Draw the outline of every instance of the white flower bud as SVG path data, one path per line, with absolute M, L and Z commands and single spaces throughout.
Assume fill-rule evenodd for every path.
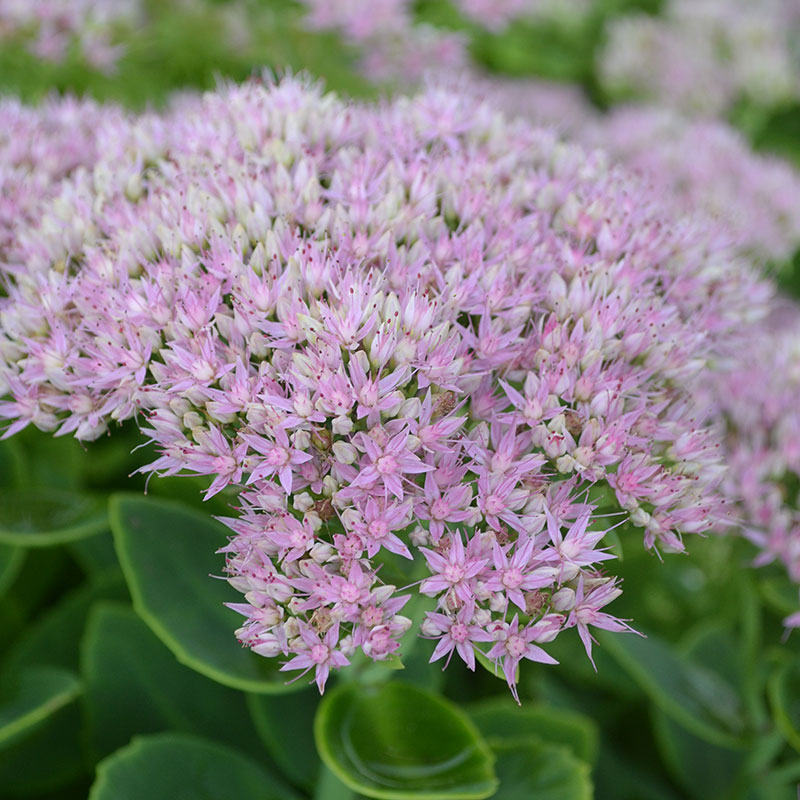
M 335 435 L 344 436 L 349 435 L 354 426 L 352 420 L 346 416 L 338 416 L 332 420 L 332 431 Z
M 313 506 L 314 500 L 308 492 L 304 492 L 294 496 L 293 501 L 293 507 L 300 512 L 306 512 Z
M 319 542 L 310 549 L 309 556 L 318 564 L 323 564 L 329 561 L 332 557 L 334 553 L 333 547 L 329 543 L 323 542 Z
M 278 656 L 283 652 L 278 638 L 274 634 L 266 634 L 262 635 L 259 639 L 259 643 L 253 646 L 252 650 L 262 657 L 273 658 Z
M 429 541 L 428 534 L 422 527 L 418 526 L 409 534 L 409 541 L 416 546 L 425 546 Z
M 508 601 L 504 593 L 498 592 L 491 596 L 489 604 L 491 610 L 496 613 L 501 613 L 505 611 Z
M 342 441 L 334 441 L 332 448 L 335 457 L 338 462 L 346 465 L 353 464 L 358 458 L 358 452 L 352 444 Z
M 300 429 L 295 432 L 292 437 L 292 442 L 294 447 L 299 450 L 307 450 L 311 443 L 311 435 L 309 431 Z
M 564 587 L 551 596 L 551 604 L 554 609 L 561 612 L 570 611 L 575 607 L 575 591 L 568 587 Z
M 399 629 L 400 634 L 402 634 L 409 630 L 412 624 L 412 620 L 404 616 L 400 615 L 395 615 L 392 621 L 395 626 Z

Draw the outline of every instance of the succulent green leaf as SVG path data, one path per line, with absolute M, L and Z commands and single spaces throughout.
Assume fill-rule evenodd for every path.
M 5 593 L 14 581 L 22 565 L 25 555 L 25 549 L 16 546 L 0 544 L 0 598 Z
M 294 800 L 295 795 L 276 781 L 256 762 L 225 746 L 186 734 L 166 733 L 134 738 L 130 744 L 118 750 L 101 762 L 97 768 L 97 776 L 89 795 L 89 800 L 206 800 Z
M 777 726 L 794 749 L 800 751 L 800 666 L 795 662 L 787 661 L 776 666 L 768 681 L 768 695 L 773 717 Z
M 722 675 L 681 656 L 664 641 L 655 636 L 642 637 L 631 634 L 601 634 L 597 635 L 601 644 L 660 709 L 699 738 L 723 747 L 741 747 L 746 733 L 741 700 L 735 690 Z
M 57 711 L 70 703 L 80 694 L 81 688 L 77 677 L 69 671 L 52 667 L 34 667 L 21 672 L 7 675 L 0 689 L 0 747 L 7 746 L 31 733 Z
M 591 800 L 593 793 L 589 766 L 574 756 L 567 748 L 545 743 L 537 739 L 522 739 L 515 741 L 496 742 L 492 748 L 497 757 L 496 768 L 500 782 L 498 791 L 493 797 L 498 800 Z
M 263 749 L 241 693 L 212 681 L 180 664 L 140 618 L 126 605 L 104 602 L 96 605 L 91 612 L 82 644 L 82 672 L 85 688 L 85 706 L 89 745 L 92 753 L 100 759 L 128 742 L 134 734 L 153 733 L 169 729 L 214 738 L 254 755 L 263 755 Z
M 4 665 L 6 669 L 24 670 L 37 665 L 55 666 L 75 671 L 79 670 L 79 650 L 90 609 L 95 602 L 101 600 L 128 600 L 127 589 L 121 575 L 108 573 L 92 583 L 86 583 L 62 597 L 56 605 L 36 617 L 6 655 Z
M 490 744 L 500 741 L 523 738 L 537 738 L 551 744 L 564 745 L 578 758 L 589 763 L 596 762 L 598 751 L 598 733 L 595 723 L 588 717 L 577 712 L 540 704 L 525 704 L 519 708 L 510 696 L 492 698 L 466 708 L 466 710 Z
M 181 663 L 222 684 L 245 691 L 270 693 L 291 691 L 303 686 L 287 685 L 276 660 L 259 657 L 237 644 L 234 632 L 242 618 L 224 605 L 241 599 L 221 577 L 225 561 L 217 552 L 227 541 L 225 528 L 208 515 L 169 501 L 118 493 L 111 498 L 110 516 L 116 551 L 132 596 L 134 609 Z
M 355 684 L 343 684 L 324 697 L 316 716 L 314 732 L 317 748 L 324 763 L 347 785 L 363 795 L 384 800 L 476 800 L 491 796 L 497 787 L 489 748 L 469 718 L 457 707 L 442 697 L 398 681 L 378 687 L 360 687 Z
M 314 718 L 321 699 L 315 686 L 291 695 L 247 694 L 247 703 L 258 735 L 277 766 L 292 783 L 306 790 L 311 790 L 318 781 L 321 766 L 316 753 L 313 732 Z M 286 725 L 286 720 L 291 720 L 291 724 Z
M 106 530 L 108 526 L 106 504 L 103 498 L 71 491 L 41 488 L 0 492 L 0 544 L 28 547 L 48 547 L 91 536 Z

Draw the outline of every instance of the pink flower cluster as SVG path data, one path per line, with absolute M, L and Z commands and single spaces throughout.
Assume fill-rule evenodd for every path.
M 10 398 L 0 404 L 8 435 L 30 424 L 90 441 L 114 422 L 144 415 L 143 431 L 159 452 L 148 472 L 209 475 L 209 496 L 229 487 L 239 496 L 239 513 L 226 520 L 234 535 L 225 549 L 230 583 L 243 593 L 241 642 L 266 657 L 283 657 L 285 671 L 313 672 L 321 690 L 331 670 L 348 664 L 358 650 L 376 662 L 393 658 L 411 621 L 401 614 L 413 590 L 431 599 L 421 633 L 437 641 L 433 659 L 459 655 L 472 669 L 478 649 L 502 669 L 512 689 L 520 660 L 553 661 L 542 646 L 573 627 L 591 652 L 591 628 L 627 629 L 603 609 L 619 594 L 604 534 L 623 520 L 642 529 L 646 546 L 680 552 L 683 534 L 721 528 L 728 522 L 720 441 L 690 387 L 721 356 L 729 332 L 758 310 L 767 289 L 706 224 L 664 214 L 655 195 L 635 177 L 522 121 L 510 121 L 488 106 L 438 88 L 376 107 L 347 104 L 297 80 L 230 86 L 162 114 L 127 118 L 115 111 L 96 129 L 97 163 L 71 172 L 36 215 L 17 224 L 13 259 L 2 259 L 7 296 L 0 301 L 0 383 Z
M 39 58 L 59 62 L 65 59 L 70 48 L 74 46 L 88 63 L 102 70 L 113 70 L 124 49 L 114 42 L 118 29 L 130 27 L 138 23 L 144 13 L 139 0 L 0 0 L 0 40 L 21 40 L 27 42 L 30 50 Z
M 308 19 L 315 27 L 335 28 L 362 50 L 366 74 L 374 81 L 388 81 L 406 85 L 418 83 L 423 73 L 435 74 L 437 82 L 450 81 L 456 89 L 484 99 L 504 112 L 559 129 L 588 147 L 603 147 L 612 158 L 643 174 L 675 202 L 678 215 L 704 213 L 738 243 L 742 251 L 762 262 L 789 260 L 800 244 L 800 176 L 788 162 L 754 153 L 742 135 L 723 121 L 699 120 L 665 107 L 628 106 L 600 115 L 576 87 L 531 79 L 513 79 L 488 75 L 469 65 L 463 43 L 440 31 L 414 25 L 408 0 L 387 0 L 376 5 L 363 0 L 307 1 L 311 9 Z M 634 29 L 673 30 L 673 58 L 688 88 L 731 102 L 731 90 L 722 88 L 719 81 L 733 80 L 726 62 L 710 75 L 680 49 L 688 46 L 682 39 L 700 26 L 698 35 L 709 48 L 713 40 L 706 27 L 723 27 L 743 71 L 747 63 L 755 69 L 765 69 L 773 62 L 751 51 L 762 40 L 756 35 L 763 25 L 782 33 L 786 26 L 800 27 L 783 0 L 760 0 L 753 8 L 736 2 L 731 10 L 717 0 L 703 0 L 699 3 L 672 2 L 666 19 L 649 17 L 621 19 L 606 57 L 628 58 L 630 73 L 644 80 L 653 67 L 649 43 L 631 56 L 631 45 L 615 47 L 614 38 Z M 557 13 L 548 3 L 495 0 L 461 0 L 460 10 L 491 31 L 500 29 L 512 18 Z M 774 43 L 774 36 L 765 38 L 772 59 L 788 59 L 788 54 Z M 422 52 L 413 44 L 420 35 L 445 47 L 440 53 L 434 45 Z M 718 109 L 710 100 L 699 98 L 705 115 Z M 668 77 L 664 87 L 682 86 L 678 78 Z M 756 86 L 759 103 L 771 96 Z M 772 92 L 777 84 L 768 76 L 763 77 Z M 663 77 L 660 61 L 656 76 Z M 793 75 L 788 61 L 784 68 Z
M 744 251 L 760 261 L 789 261 L 800 245 L 800 174 L 787 161 L 754 152 L 741 134 L 724 122 L 709 120 L 692 120 L 670 110 L 641 107 L 622 107 L 596 119 L 594 123 L 574 127 L 581 141 L 605 148 L 613 158 L 642 173 L 655 183 L 666 197 L 673 197 L 681 214 L 705 213 L 728 231 Z
M 744 533 L 761 550 L 754 563 L 759 566 L 776 560 L 784 565 L 791 580 L 800 585 L 800 402 L 800 308 L 789 300 L 774 301 L 766 321 L 745 329 L 732 357 L 719 365 L 712 380 L 697 388 L 705 397 L 700 402 L 715 402 L 720 417 L 726 420 L 725 460 L 729 468 L 725 481 L 725 491 L 738 505 L 737 519 Z M 800 627 L 799 612 L 785 620 L 787 626 Z
M 655 17 L 642 14 L 618 18 L 609 25 L 607 42 L 598 63 L 601 78 L 608 91 L 649 100 L 693 114 L 706 116 L 723 115 L 739 100 L 745 99 L 758 105 L 772 106 L 800 98 L 799 55 L 795 45 L 800 27 L 800 7 L 795 0 L 668 0 L 661 16 Z
M 414 24 L 411 0 L 302 0 L 308 11 L 304 21 L 311 29 L 328 29 L 338 31 L 346 41 L 357 46 L 362 52 L 361 70 L 372 82 L 411 86 L 418 83 L 429 70 L 462 70 L 467 63 L 466 40 L 458 33 L 438 29 L 431 26 Z
M 12 98 L 0 99 L 0 260 L 13 263 L 17 258 L 17 230 L 34 223 L 45 203 L 58 193 L 61 180 L 79 167 L 89 167 L 98 157 L 96 133 L 100 125 L 120 114 L 109 107 L 102 107 L 90 101 L 79 101 L 69 98 L 47 100 L 38 108 L 29 107 Z

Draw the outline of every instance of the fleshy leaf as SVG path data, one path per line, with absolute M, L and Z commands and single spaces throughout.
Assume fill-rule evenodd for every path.
M 659 708 L 698 737 L 717 745 L 733 747 L 741 746 L 745 731 L 740 698 L 723 676 L 680 656 L 664 642 L 651 634 L 647 638 L 631 635 L 624 636 L 599 633 L 598 638 L 604 647 Z
M 296 690 L 303 685 L 287 685 L 277 660 L 259 657 L 238 644 L 233 633 L 242 618 L 224 605 L 239 597 L 220 576 L 225 562 L 217 551 L 226 544 L 226 528 L 209 516 L 176 503 L 140 496 L 119 494 L 112 496 L 110 518 L 117 554 L 130 590 L 135 610 L 181 663 L 222 684 L 247 691 L 272 693 Z
M 581 760 L 591 763 L 596 761 L 598 750 L 598 734 L 595 724 L 589 717 L 573 711 L 540 704 L 532 705 L 527 703 L 520 707 L 510 698 L 497 697 L 481 702 L 466 709 L 488 742 L 493 745 L 495 741 L 534 737 L 551 744 L 565 745 Z
M 108 527 L 106 504 L 103 498 L 63 490 L 49 489 L 24 489 L 0 493 L 0 543 L 28 547 L 44 547 L 56 545 L 98 534 Z
M 729 797 L 743 762 L 743 755 L 741 750 L 719 747 L 694 736 L 659 709 L 653 711 L 653 723 L 656 737 L 663 760 L 675 778 L 686 790 L 690 796 L 703 800 Z
M 318 750 L 323 761 L 344 783 L 363 795 L 386 800 L 464 800 L 490 797 L 497 787 L 490 750 L 469 718 L 454 705 L 443 698 L 402 682 L 394 682 L 375 688 L 348 684 L 338 687 L 324 698 L 317 713 L 314 731 Z
M 312 789 L 317 781 L 320 771 L 320 763 L 315 750 L 313 731 L 314 718 L 321 699 L 315 686 L 300 693 L 285 695 L 247 694 L 247 702 L 252 718 L 261 740 L 278 767 L 291 782 L 306 790 Z M 285 724 L 288 719 L 292 720 L 290 725 Z M 305 754 L 302 758 L 298 758 L 299 753 Z
M 16 577 L 22 565 L 25 555 L 25 549 L 16 546 L 0 544 L 0 598 L 4 594 L 11 585 Z
M 242 694 L 205 678 L 196 672 L 178 663 L 170 652 L 128 606 L 106 602 L 97 604 L 91 612 L 82 646 L 82 674 L 85 685 L 85 705 L 89 744 L 93 754 L 100 758 L 128 742 L 133 734 L 153 733 L 170 729 L 214 738 L 254 755 L 264 755 Z
M 498 791 L 493 797 L 497 800 L 592 800 L 592 784 L 588 765 L 576 758 L 567 748 L 548 744 L 536 739 L 522 740 L 499 742 L 492 747 L 497 757 L 496 768 L 500 782 Z
M 86 583 L 61 598 L 58 603 L 44 613 L 36 617 L 23 634 L 14 644 L 5 658 L 4 668 L 22 670 L 38 665 L 48 665 L 78 671 L 80 642 L 92 604 L 99 600 L 124 600 L 128 598 L 127 589 L 121 575 L 108 573 L 93 583 Z
M 89 795 L 89 800 L 197 800 L 291 800 L 296 796 L 267 773 L 258 763 L 225 746 L 196 737 L 183 734 L 168 733 L 137 737 L 128 745 L 116 751 L 98 765 L 96 779 Z
M 768 695 L 773 716 L 778 727 L 794 749 L 800 751 L 800 668 L 796 663 L 784 662 L 776 667 L 768 682 Z
M 0 747 L 7 746 L 31 733 L 57 711 L 70 703 L 80 694 L 81 688 L 77 677 L 69 671 L 51 667 L 33 667 L 21 672 L 9 675 L 0 689 Z

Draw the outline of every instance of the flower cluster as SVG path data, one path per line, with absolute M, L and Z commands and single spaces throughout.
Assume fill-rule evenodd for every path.
M 542 646 L 573 627 L 591 652 L 591 626 L 623 631 L 627 625 L 603 610 L 620 592 L 603 539 L 607 530 L 623 520 L 642 529 L 646 546 L 679 552 L 683 534 L 717 529 L 727 522 L 720 440 L 708 424 L 709 409 L 686 388 L 725 351 L 725 336 L 759 309 L 763 286 L 706 223 L 664 215 L 654 194 L 637 178 L 523 121 L 509 121 L 490 107 L 436 87 L 378 108 L 347 104 L 297 80 L 230 86 L 164 113 L 128 118 L 115 112 L 97 131 L 97 164 L 73 172 L 29 223 L 15 233 L 18 259 L 2 265 L 7 295 L 0 303 L 0 382 L 10 398 L 0 404 L 10 434 L 29 424 L 90 441 L 112 423 L 143 414 L 143 431 L 159 452 L 148 472 L 209 475 L 209 496 L 229 487 L 239 495 L 238 513 L 225 520 L 234 534 L 225 550 L 230 583 L 243 593 L 241 642 L 264 656 L 285 658 L 283 670 L 313 671 L 321 690 L 331 669 L 346 665 L 358 650 L 377 662 L 395 657 L 410 620 L 401 614 L 413 588 L 432 603 L 420 630 L 437 641 L 433 659 L 457 655 L 473 668 L 478 649 L 502 669 L 512 687 L 519 660 L 552 661 Z
M 102 107 L 88 100 L 61 99 L 51 98 L 36 108 L 29 107 L 12 98 L 0 99 L 0 259 L 7 263 L 15 263 L 21 256 L 17 247 L 17 236 L 38 217 L 43 205 L 59 191 L 60 182 L 75 169 L 93 164 L 98 157 L 97 133 L 106 121 L 119 117 L 119 112 L 109 106 Z
M 362 54 L 361 71 L 373 82 L 409 86 L 417 85 L 426 73 L 433 70 L 462 70 L 467 62 L 466 41 L 462 35 L 423 24 L 414 24 L 412 4 L 409 0 L 302 0 L 308 11 L 305 21 L 309 28 L 336 30 L 347 41 L 360 49 Z
M 786 299 L 774 303 L 766 320 L 745 330 L 734 355 L 714 373 L 713 380 L 698 388 L 705 396 L 703 402 L 714 402 L 718 408 L 718 414 L 726 420 L 725 457 L 729 470 L 725 480 L 725 492 L 739 504 L 737 516 L 744 533 L 760 550 L 756 566 L 776 560 L 784 565 L 791 580 L 800 584 L 800 403 L 800 308 Z M 800 627 L 800 611 L 786 620 L 787 625 Z
M 790 259 L 800 245 L 800 174 L 788 163 L 780 159 L 753 152 L 743 136 L 724 122 L 709 120 L 692 120 L 667 109 L 623 107 L 576 129 L 582 141 L 602 147 L 630 168 L 643 172 L 668 197 L 674 197 L 680 212 L 688 214 L 704 212 L 723 226 L 747 253 L 761 261 L 784 261 Z
M 738 132 L 723 121 L 699 120 L 665 107 L 628 106 L 600 115 L 576 87 L 528 78 L 518 79 L 488 75 L 469 64 L 462 42 L 434 29 L 415 26 L 408 0 L 390 0 L 374 5 L 361 0 L 307 1 L 309 25 L 336 29 L 361 50 L 366 74 L 374 81 L 392 81 L 407 85 L 419 82 L 422 72 L 434 73 L 439 84 L 448 81 L 459 90 L 484 99 L 506 114 L 524 116 L 537 124 L 556 127 L 586 146 L 605 148 L 613 158 L 646 175 L 666 197 L 674 198 L 677 214 L 707 213 L 750 256 L 762 262 L 789 260 L 800 243 L 800 177 L 792 166 L 779 159 L 756 154 Z M 706 0 L 699 4 L 677 3 L 670 7 L 676 36 L 689 35 L 698 26 L 687 22 L 690 15 L 700 14 L 704 25 L 728 25 L 726 36 L 732 41 L 756 35 L 752 25 L 772 25 L 778 29 L 788 22 L 788 10 L 778 3 L 769 16 L 737 4 L 730 19 L 718 1 Z M 461 0 L 459 10 L 489 30 L 500 30 L 515 16 L 553 15 L 547 3 L 494 0 Z M 708 76 L 701 66 L 679 54 L 684 44 L 675 39 L 676 68 L 685 71 L 685 82 L 693 91 L 707 83 L 706 92 L 724 98 L 719 75 Z M 630 59 L 629 71 L 643 80 L 648 76 L 650 45 L 634 57 L 629 47 L 611 45 L 608 52 Z M 666 30 L 669 22 L 648 16 L 634 22 L 624 17 L 612 38 L 640 25 L 659 31 Z M 414 43 L 417 36 L 426 36 L 429 43 L 438 42 L 423 54 Z M 735 53 L 745 64 L 756 58 L 738 45 Z M 772 59 L 784 51 L 769 44 Z M 768 95 L 754 87 L 761 103 Z M 718 67 L 730 79 L 727 63 Z M 713 37 L 701 33 L 710 48 Z M 707 111 L 712 108 L 705 100 L 699 100 Z
M 39 58 L 59 62 L 66 58 L 70 49 L 74 47 L 87 62 L 99 69 L 112 70 L 123 52 L 122 46 L 114 43 L 116 31 L 138 24 L 143 14 L 140 0 L 0 0 L 0 43 L 5 39 L 25 41 L 32 52 Z
M 655 17 L 643 14 L 618 18 L 610 24 L 607 41 L 598 64 L 602 80 L 608 90 L 647 99 L 693 114 L 725 114 L 738 100 L 747 99 L 759 105 L 775 105 L 800 97 L 797 54 L 794 44 L 800 29 L 800 8 L 794 0 L 669 0 L 662 15 Z

